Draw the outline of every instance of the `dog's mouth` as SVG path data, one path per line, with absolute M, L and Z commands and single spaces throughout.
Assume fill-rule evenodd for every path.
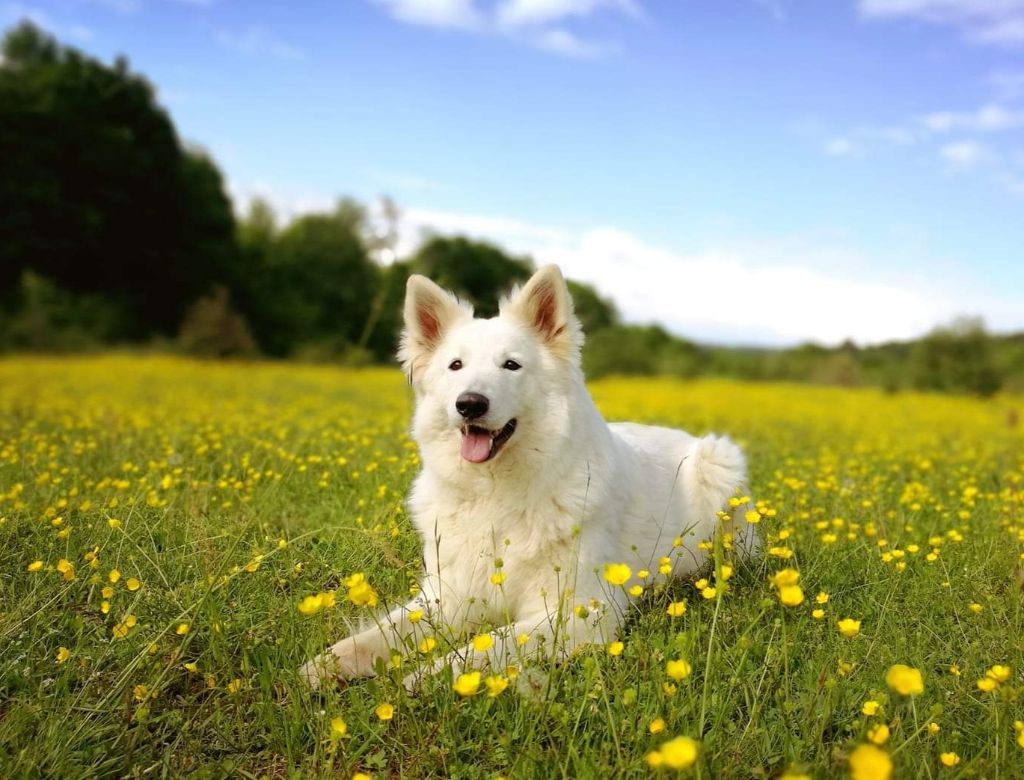
M 500 429 L 493 431 L 483 427 L 474 425 L 466 425 L 461 430 L 461 454 L 464 459 L 474 463 L 482 463 L 493 458 L 510 438 L 516 430 L 517 420 L 513 418 Z

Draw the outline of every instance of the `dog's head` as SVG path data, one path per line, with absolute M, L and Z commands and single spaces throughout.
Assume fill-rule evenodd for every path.
M 501 302 L 499 316 L 491 319 L 474 319 L 472 308 L 424 277 L 416 275 L 409 277 L 404 310 L 405 327 L 398 356 L 418 396 L 414 431 L 421 444 L 435 452 L 457 454 L 465 461 L 476 464 L 488 462 L 524 442 L 544 435 L 543 426 L 561 427 L 553 420 L 567 384 L 578 377 L 582 336 L 566 284 L 558 268 L 552 265 L 539 269 L 522 288 L 515 290 Z

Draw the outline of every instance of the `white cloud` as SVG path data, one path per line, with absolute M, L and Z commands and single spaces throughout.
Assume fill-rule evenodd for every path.
M 569 57 L 581 59 L 595 59 L 610 53 L 615 47 L 599 42 L 585 40 L 566 30 L 558 28 L 545 29 L 531 38 L 534 45 L 544 50 Z
M 382 6 L 396 19 L 409 23 L 443 28 L 476 29 L 482 25 L 483 18 L 476 8 L 474 0 L 374 0 Z
M 612 11 L 636 17 L 643 16 L 637 0 L 499 0 L 481 4 L 474 0 L 372 0 L 397 20 L 407 23 L 500 36 L 560 55 L 581 59 L 592 59 L 606 55 L 616 50 L 614 45 L 589 39 L 565 27 L 568 22 L 581 22 L 603 11 Z
M 862 16 L 875 19 L 909 19 L 953 27 L 963 32 L 969 41 L 988 44 L 1016 45 L 1024 43 L 1024 0 L 860 0 L 858 7 Z
M 934 112 L 925 116 L 922 121 L 928 130 L 935 133 L 944 133 L 956 130 L 987 132 L 1001 131 L 1024 127 L 1024 110 L 1016 110 L 991 102 L 974 111 L 957 112 L 953 111 L 944 111 Z
M 302 50 L 275 38 L 266 30 L 259 26 L 252 26 L 240 33 L 234 33 L 226 31 L 219 32 L 216 37 L 219 44 L 224 47 L 235 51 L 251 55 L 266 56 L 286 60 L 301 60 L 306 56 Z
M 825 152 L 832 156 L 848 156 L 856 152 L 857 148 L 851 139 L 844 137 L 836 137 L 827 141 L 824 147 Z
M 742 245 L 709 247 L 697 252 L 679 252 L 647 243 L 638 237 L 612 227 L 597 227 L 577 232 L 531 224 L 520 220 L 411 208 L 403 213 L 401 254 L 410 252 L 428 229 L 444 234 L 459 233 L 493 241 L 513 252 L 532 256 L 537 263 L 557 263 L 569 277 L 590 283 L 615 302 L 627 321 L 639 323 L 657 322 L 685 337 L 714 342 L 781 345 L 813 340 L 834 345 L 849 337 L 861 343 L 914 337 L 964 311 L 993 311 L 991 301 L 959 302 L 932 289 L 902 281 L 866 278 L 852 269 L 869 267 L 868 259 L 849 248 L 814 243 L 758 241 Z M 844 272 L 822 270 L 826 265 L 846 267 Z
M 78 24 L 71 23 L 67 24 L 55 22 L 48 13 L 38 8 L 17 3 L 9 3 L 3 6 L 3 14 L 9 22 L 13 23 L 26 20 L 57 37 L 70 39 L 80 42 L 88 42 L 93 40 L 95 36 L 91 28 Z
M 967 140 L 946 144 L 939 149 L 939 156 L 954 168 L 965 170 L 976 168 L 980 164 L 990 159 L 990 151 L 984 146 L 974 141 Z
M 571 17 L 583 18 L 591 15 L 597 11 L 606 8 L 621 11 L 635 16 L 640 14 L 639 6 L 629 0 L 505 0 L 497 7 L 496 18 L 499 25 L 516 27 L 530 25 L 542 25 L 561 21 Z

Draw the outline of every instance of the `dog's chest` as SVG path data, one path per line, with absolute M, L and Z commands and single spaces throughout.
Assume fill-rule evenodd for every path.
M 413 515 L 423 537 L 425 562 L 428 574 L 439 575 L 445 590 L 452 591 L 464 597 L 493 602 L 499 599 L 510 602 L 537 598 L 542 590 L 556 588 L 559 571 L 568 573 L 574 566 L 575 539 L 571 509 L 554 500 L 533 504 L 487 498 L 461 501 L 421 495 L 413 503 Z

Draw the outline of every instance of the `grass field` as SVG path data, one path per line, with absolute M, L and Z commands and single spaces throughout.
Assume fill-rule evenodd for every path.
M 417 578 L 419 543 L 403 508 L 403 497 L 419 464 L 407 433 L 410 394 L 397 370 L 348 371 L 278 364 L 204 364 L 161 357 L 0 360 L 0 777 L 384 777 L 840 777 L 901 778 L 1024 777 L 1023 636 L 1020 568 L 1024 539 L 1024 434 L 1016 419 L 1024 399 L 976 400 L 808 387 L 658 380 L 604 380 L 591 387 L 606 416 L 730 433 L 748 448 L 757 520 L 769 554 L 724 582 L 666 584 L 651 574 L 618 646 L 589 648 L 555 669 L 526 657 L 503 692 L 462 697 L 446 676 L 428 680 L 410 697 L 399 683 L 420 658 L 442 652 L 453 639 L 438 626 L 435 649 L 414 647 L 380 678 L 313 695 L 298 684 L 294 670 L 307 658 L 389 603 L 405 601 Z M 376 610 L 349 601 L 345 579 L 361 572 L 380 598 Z M 318 609 L 305 598 L 332 591 L 336 604 Z M 895 663 L 921 672 L 920 692 L 913 671 L 886 676 Z M 688 608 L 677 618 L 666 613 L 678 601 Z

